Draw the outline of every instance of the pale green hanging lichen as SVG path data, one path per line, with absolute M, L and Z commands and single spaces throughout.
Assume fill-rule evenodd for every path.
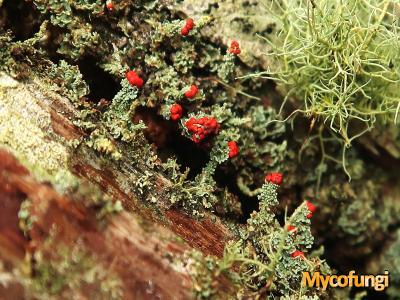
M 396 121 L 400 106 L 398 95 L 400 90 L 399 68 L 400 64 L 400 42 L 397 37 L 397 33 L 400 28 L 396 19 L 397 4 L 387 0 L 361 1 L 344 0 L 312 2 L 308 1 L 290 2 L 271 1 L 270 8 L 273 13 L 278 29 L 274 36 L 264 37 L 272 51 L 269 55 L 275 59 L 269 70 L 249 76 L 259 76 L 275 80 L 284 91 L 285 95 L 280 112 L 288 100 L 298 101 L 300 107 L 289 115 L 292 116 L 296 111 L 324 122 L 329 128 L 343 139 L 345 146 L 349 146 L 352 141 L 378 124 L 382 124 L 388 120 Z M 356 132 L 350 132 L 349 127 L 351 123 L 353 127 L 359 124 L 364 125 Z

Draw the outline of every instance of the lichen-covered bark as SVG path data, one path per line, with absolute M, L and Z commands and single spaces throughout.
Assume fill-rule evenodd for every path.
M 146 196 L 156 198 L 160 209 L 156 212 L 142 204 L 147 202 L 131 187 L 144 170 L 126 163 L 123 159 L 117 163 L 105 162 L 92 150 L 82 145 L 76 149 L 67 142 L 81 138 L 82 134 L 69 119 L 76 114 L 66 99 L 50 93 L 46 95 L 42 93 L 40 83 L 20 83 L 3 74 L 0 81 L 0 103 L 2 103 L 0 134 L 3 146 L 23 161 L 31 171 L 33 176 L 9 154 L 2 150 L 2 160 L 6 161 L 2 168 L 2 186 L 10 186 L 11 190 L 20 196 L 12 198 L 6 190 L 1 195 L 5 209 L 4 226 L 12 226 L 12 236 L 3 235 L 2 252 L 9 251 L 18 260 L 22 261 L 30 244 L 44 243 L 53 225 L 63 232 L 56 239 L 69 245 L 79 239 L 87 241 L 86 247 L 109 266 L 125 281 L 124 293 L 133 299 L 144 299 L 149 290 L 154 296 L 161 295 L 167 299 L 189 297 L 191 284 L 187 274 L 183 275 L 174 271 L 173 262 L 165 261 L 165 255 L 176 252 L 180 254 L 192 247 L 200 250 L 205 254 L 222 255 L 225 242 L 232 237 L 228 230 L 216 216 L 208 215 L 200 220 L 196 220 L 180 211 L 170 208 L 164 190 L 170 183 L 160 174 L 154 174 L 157 178 L 157 187 Z M 132 215 L 126 213 L 112 219 L 105 230 L 97 232 L 98 225 L 92 211 L 60 195 L 50 187 L 35 181 L 34 175 L 47 179 L 62 191 L 68 192 L 78 177 L 85 178 L 91 183 L 100 187 L 103 192 L 111 196 L 113 201 L 121 201 L 123 205 Z M 29 233 L 30 242 L 23 236 L 18 228 L 18 212 L 22 201 L 27 198 L 32 200 L 31 206 L 35 211 L 31 212 L 31 218 L 36 219 L 34 227 Z M 178 236 L 188 243 L 177 242 Z M 24 171 L 22 173 L 14 172 L 13 168 Z M 11 259 L 6 253 L 5 259 Z M 20 249 L 13 249 L 20 244 Z
M 12 155 L 4 150 L 0 150 L 0 184 L 1 214 L 0 230 L 1 234 L 0 245 L 0 256 L 2 263 L 1 275 L 11 283 L 2 291 L 2 295 L 15 295 L 15 299 L 33 296 L 41 298 L 48 294 L 50 298 L 57 296 L 56 291 L 62 298 L 80 295 L 85 298 L 91 298 L 96 294 L 99 299 L 119 298 L 134 299 L 185 299 L 190 297 L 192 286 L 191 278 L 182 259 L 184 252 L 191 248 L 170 230 L 161 225 L 145 219 L 137 214 L 125 212 L 108 218 L 100 222 L 96 216 L 96 207 L 85 207 L 82 203 L 61 195 L 47 184 L 37 182 L 27 169 L 20 164 Z M 68 268 L 68 264 L 74 265 L 75 256 L 67 257 L 60 261 L 58 254 L 65 246 L 68 251 L 77 251 L 74 247 L 79 244 L 79 253 L 83 252 L 91 258 L 89 266 L 95 274 L 100 265 L 103 273 L 100 278 L 101 282 L 86 281 L 82 274 L 71 274 L 72 268 Z M 19 227 L 18 213 L 21 208 L 21 203 L 27 198 L 31 200 L 30 219 L 34 221 L 24 235 Z M 204 230 L 209 235 L 202 240 L 196 239 L 198 247 L 214 251 L 210 244 L 216 242 L 215 230 L 208 230 L 214 226 L 206 223 L 203 228 L 193 225 L 199 231 Z M 51 284 L 42 272 L 52 272 L 52 282 L 59 280 L 60 284 L 53 292 L 47 284 Z M 65 280 L 77 280 L 69 276 L 76 276 L 81 282 L 75 287 Z M 222 288 L 229 291 L 229 281 L 221 281 Z M 15 286 L 21 286 L 27 290 L 15 291 Z M 107 285 L 112 278 L 116 281 L 107 289 Z M 46 257 L 46 261 L 40 261 L 37 257 Z M 36 277 L 30 277 L 31 272 L 36 272 Z M 48 286 L 48 291 L 39 289 Z M 81 260 L 75 262 L 84 264 Z M 189 218 L 186 225 L 191 223 Z M 78 290 L 71 290 L 74 287 Z
M 243 62 L 250 67 L 260 67 L 267 69 L 271 60 L 265 54 L 269 51 L 269 47 L 263 42 L 262 37 L 272 33 L 275 29 L 276 25 L 268 10 L 268 4 L 258 0 L 243 1 L 231 0 L 227 1 L 209 0 L 204 1 L 188 0 L 184 0 L 181 5 L 177 6 L 176 9 L 181 9 L 186 15 L 198 17 L 209 14 L 213 19 L 213 24 L 204 29 L 204 34 L 208 36 L 213 42 L 228 45 L 231 40 L 239 40 L 243 50 L 240 57 Z M 258 39 L 256 35 L 259 35 Z
M 50 186 L 38 183 L 10 154 L 1 149 L 0 156 L 1 160 L 0 181 L 3 188 L 1 192 L 2 206 L 2 220 L 7 223 L 2 224 L 2 238 L 1 249 L 3 261 L 13 261 L 10 273 L 15 272 L 26 256 L 34 257 L 37 252 L 51 257 L 61 244 L 73 248 L 74 243 L 83 243 L 82 247 L 88 250 L 95 258 L 94 264 L 101 264 L 110 277 L 114 272 L 121 282 L 121 289 L 126 299 L 151 298 L 155 299 L 160 296 L 167 299 L 187 297 L 190 280 L 184 269 L 174 269 L 170 260 L 177 256 L 182 255 L 187 246 L 176 240 L 176 236 L 161 226 L 151 223 L 143 223 L 142 218 L 124 213 L 110 218 L 105 226 L 100 226 L 96 218 L 95 210 L 84 206 L 77 202 L 60 195 Z M 18 228 L 18 214 L 20 203 L 27 198 L 32 199 L 30 217 L 36 220 L 25 236 Z M 83 288 L 78 291 L 68 291 L 81 293 L 90 298 L 91 288 L 97 288 L 93 286 L 87 290 Z M 50 235 L 53 240 L 53 247 L 48 249 L 45 244 Z M 32 273 L 36 269 L 35 261 L 31 261 Z M 170 258 L 165 257 L 170 253 Z
M 172 277 L 185 280 L 177 289 L 189 287 L 195 294 L 178 294 L 184 298 L 207 298 L 252 297 L 309 296 L 345 298 L 358 291 L 336 290 L 325 293 L 319 289 L 301 289 L 299 280 L 302 269 L 332 271 L 321 259 L 343 272 L 354 268 L 361 273 L 387 268 L 396 272 L 400 208 L 398 186 L 400 131 L 397 125 L 383 124 L 351 142 L 352 147 L 345 148 L 329 125 L 318 113 L 336 113 L 328 98 L 317 112 L 301 113 L 302 103 L 308 98 L 300 92 L 309 83 L 312 90 L 322 77 L 330 83 L 341 76 L 319 76 L 322 71 L 335 72 L 336 68 L 320 68 L 320 50 L 326 63 L 331 64 L 332 49 L 307 29 L 312 27 L 306 13 L 312 2 L 302 1 L 300 7 L 289 1 L 290 9 L 271 6 L 282 1 L 191 1 L 114 0 L 111 10 L 100 0 L 0 0 L 0 83 L 0 146 L 14 154 L 42 190 L 52 191 L 88 214 L 90 227 L 106 253 L 114 253 L 108 240 L 130 239 L 130 228 L 151 239 L 143 245 L 160 247 L 169 258 L 172 247 L 178 253 L 167 263 L 156 250 L 140 249 L 141 238 L 132 234 L 136 260 L 142 260 L 142 254 L 155 257 L 146 261 L 159 268 L 165 262 Z M 49 205 L 47 210 L 72 222 L 71 230 L 81 229 L 86 241 L 66 245 L 64 235 L 43 225 L 45 221 L 67 225 L 38 210 L 41 203 L 26 197 L 26 190 L 7 196 L 10 213 L 2 224 L 12 224 L 11 241 L 5 232 L 4 252 L 8 249 L 32 262 L 26 269 L 33 271 L 20 282 L 13 280 L 13 273 L 1 273 L 15 262 L 0 263 L 0 280 L 5 277 L 10 293 L 23 286 L 25 291 L 51 293 L 62 290 L 66 281 L 81 294 L 75 275 L 81 273 L 90 290 L 104 292 L 108 298 L 119 297 L 124 291 L 125 275 L 137 279 L 129 267 L 133 260 L 125 259 L 129 270 L 107 273 L 108 260 L 101 256 L 99 265 L 94 264 L 99 252 L 91 248 L 90 239 L 78 216 Z M 332 42 L 349 36 L 345 28 L 356 26 L 357 17 L 350 24 L 345 8 L 328 1 L 311 1 L 340 13 L 319 15 Z M 219 124 L 202 138 L 197 127 L 188 125 L 192 119 L 196 122 L 214 120 Z M 45 237 L 34 235 L 41 245 L 39 251 L 25 250 L 24 237 L 44 231 Z M 356 14 L 386 14 L 365 2 L 348 1 L 364 8 Z M 265 175 L 272 172 L 284 175 L 280 186 L 273 186 Z M 303 200 L 311 201 L 317 208 L 311 223 Z M 362 49 L 357 42 L 335 49 L 346 56 L 351 48 Z M 389 61 L 383 52 L 385 70 L 395 72 L 397 60 Z M 154 284 L 139 282 L 135 289 L 154 290 Z M 186 36 L 182 30 L 191 17 L 195 25 Z M 395 274 L 390 295 L 394 296 L 400 282 Z M 348 132 L 355 134 L 364 128 L 352 122 Z M 306 80 L 297 87 L 288 95 L 288 87 L 302 78 Z M 125 243 L 119 243 L 115 252 L 125 256 Z M 171 111 L 177 104 L 183 109 L 178 119 Z M 186 92 L 195 84 L 197 95 L 187 97 Z M 128 72 L 139 77 L 143 84 L 129 80 Z M 59 239 L 63 241 L 52 255 L 49 251 Z M 237 155 L 230 155 L 232 142 L 238 147 Z M 291 255 L 299 251 L 305 256 L 305 261 Z M 37 223 L 31 212 L 37 213 L 43 222 Z M 295 235 L 288 229 L 297 221 Z M 281 66 L 293 66 L 288 72 L 282 72 Z M 233 42 L 241 51 L 231 52 Z M 350 32 L 356 39 L 361 33 L 354 30 Z M 339 65 L 355 62 L 344 58 Z M 337 86 L 328 91 L 338 96 Z M 76 261 L 63 269 L 63 262 Z M 398 9 L 394 2 L 385 8 Z M 270 74 L 269 69 L 277 69 L 277 74 Z M 19 22 L 17 15 L 23 16 L 24 22 Z M 156 276 L 162 286 L 164 278 Z M 360 76 L 369 82 L 369 75 Z M 386 32 L 389 27 L 378 27 Z

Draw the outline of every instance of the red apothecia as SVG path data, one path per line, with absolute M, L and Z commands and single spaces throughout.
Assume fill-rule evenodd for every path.
M 232 158 L 237 156 L 239 152 L 239 149 L 236 142 L 234 141 L 230 141 L 228 142 L 229 154 L 228 153 L 230 159 L 231 158 Z
M 186 127 L 189 132 L 192 133 L 191 139 L 196 143 L 200 143 L 203 140 L 208 136 L 218 133 L 219 127 L 218 121 L 213 117 L 202 117 L 198 119 L 194 117 L 191 117 L 185 124 Z
M 293 258 L 299 257 L 303 259 L 305 258 L 305 257 L 304 253 L 302 251 L 298 250 L 297 250 L 295 251 L 291 254 L 292 259 Z
M 193 98 L 197 95 L 198 91 L 198 89 L 196 85 L 191 85 L 189 89 L 190 90 L 188 90 L 184 93 L 185 97 L 189 98 L 187 99 L 191 99 Z
M 194 21 L 192 18 L 188 18 L 185 23 L 184 27 L 182 27 L 181 31 L 181 35 L 183 36 L 187 36 L 189 33 L 194 27 L 195 26 Z
M 311 203 L 312 202 L 306 201 L 307 209 L 308 207 L 309 213 L 305 216 L 309 219 L 311 219 L 313 215 L 313 214 L 316 210 L 316 206 Z
M 114 7 L 113 4 L 113 2 L 111 1 L 107 1 L 106 4 L 106 8 L 110 11 L 112 11 Z
M 182 116 L 183 112 L 183 109 L 181 105 L 176 103 L 172 105 L 170 109 L 170 119 L 174 121 L 175 121 L 179 120 Z
M 242 52 L 241 51 L 239 44 L 236 40 L 234 40 L 231 42 L 230 49 L 229 47 L 228 52 L 235 55 L 238 55 Z
M 283 176 L 282 174 L 278 172 L 274 172 L 274 173 L 267 174 L 265 177 L 265 181 L 273 183 L 277 185 L 281 185 L 281 184 L 283 180 Z
M 141 88 L 143 85 L 143 80 L 135 71 L 131 70 L 126 73 L 126 78 L 128 81 L 132 86 L 136 86 L 137 88 Z

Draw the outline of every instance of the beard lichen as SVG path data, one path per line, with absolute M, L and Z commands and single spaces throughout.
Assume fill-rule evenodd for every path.
M 346 145 L 366 131 L 370 130 L 376 124 L 391 120 L 396 122 L 400 107 L 399 93 L 400 87 L 399 65 L 400 61 L 400 41 L 397 35 L 400 28 L 397 17 L 398 4 L 391 1 L 346 1 L 339 0 L 335 1 L 271 1 L 271 11 L 275 12 L 276 22 L 279 29 L 274 37 L 264 39 L 273 50 L 269 53 L 275 60 L 270 70 L 250 76 L 261 76 L 275 80 L 285 91 L 285 96 L 280 110 L 290 98 L 304 102 L 297 111 L 319 119 L 328 125 L 330 129 L 342 137 Z M 350 135 L 349 124 L 358 121 L 365 125 L 361 131 Z
M 277 28 L 276 35 L 260 36 L 267 43 L 269 51 L 265 53 L 272 61 L 267 70 L 245 77 L 260 77 L 275 80 L 284 96 L 279 112 L 282 113 L 288 101 L 292 101 L 297 108 L 289 113 L 285 121 L 300 113 L 312 119 L 312 124 L 322 124 L 331 131 L 338 144 L 342 145 L 342 157 L 323 155 L 322 167 L 325 163 L 325 159 L 342 164 L 345 172 L 351 178 L 346 162 L 346 148 L 350 147 L 352 141 L 375 128 L 382 130 L 383 126 L 389 122 L 397 123 L 400 106 L 400 100 L 398 96 L 400 92 L 400 49 L 398 11 L 398 3 L 386 0 L 362 1 L 302 1 L 273 1 L 269 4 L 265 4 L 274 17 Z M 320 135 L 314 135 L 317 141 L 324 142 Z

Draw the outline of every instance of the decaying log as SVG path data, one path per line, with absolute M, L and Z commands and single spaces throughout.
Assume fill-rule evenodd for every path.
M 23 260 L 27 252 L 39 251 L 49 236 L 52 228 L 58 227 L 57 242 L 72 246 L 79 238 L 94 255 L 104 267 L 118 274 L 123 280 L 124 299 L 156 298 L 160 297 L 165 299 L 178 298 L 186 298 L 190 289 L 190 279 L 182 267 L 181 271 L 172 268 L 166 254 L 175 255 L 182 255 L 187 246 L 183 243 L 176 243 L 176 236 L 167 229 L 154 223 L 140 224 L 140 217 L 124 212 L 112 218 L 105 229 L 101 230 L 97 224 L 94 211 L 58 194 L 51 186 L 37 182 L 10 154 L 2 150 L 0 154 L 0 180 L 2 203 L 0 231 L 1 231 L 0 247 L 1 259 L 8 262 L 16 263 Z M 19 206 L 26 197 L 32 200 L 32 215 L 37 219 L 29 233 L 29 240 L 24 236 L 18 226 L 18 214 Z
M 57 226 L 56 240 L 61 243 L 74 244 L 79 238 L 104 267 L 118 274 L 123 281 L 124 299 L 184 299 L 190 297 L 192 282 L 187 270 L 175 267 L 168 257 L 181 257 L 186 250 L 197 249 L 206 254 L 221 256 L 226 242 L 233 237 L 217 216 L 210 214 L 199 220 L 194 219 L 180 211 L 167 205 L 168 198 L 166 187 L 171 183 L 161 174 L 153 174 L 157 179 L 157 188 L 151 191 L 150 197 L 156 197 L 159 209 L 155 210 L 130 188 L 144 171 L 154 172 L 139 164 L 134 167 L 122 158 L 118 165 L 103 160 L 95 151 L 84 146 L 76 150 L 68 141 L 81 138 L 84 134 L 71 122 L 78 113 L 67 99 L 45 89 L 40 80 L 26 83 L 17 82 L 6 74 L 0 74 L 0 144 L 2 149 L 0 153 L 0 257 L 6 271 L 11 272 L 14 267 L 25 259 L 28 254 L 40 250 L 45 240 L 49 237 L 51 228 Z M 42 180 L 49 180 L 60 173 L 83 178 L 96 185 L 115 201 L 120 200 L 126 210 L 120 214 L 112 217 L 105 228 L 99 228 L 94 210 L 57 192 L 52 185 Z M 36 221 L 26 237 L 19 228 L 18 212 L 21 204 L 27 197 L 32 201 L 32 212 Z M 14 288 L 17 292 L 15 299 L 23 298 L 23 290 L 14 287 L 18 282 L 8 285 L 9 293 Z M 229 282 L 225 280 L 222 284 L 226 290 L 230 290 Z

